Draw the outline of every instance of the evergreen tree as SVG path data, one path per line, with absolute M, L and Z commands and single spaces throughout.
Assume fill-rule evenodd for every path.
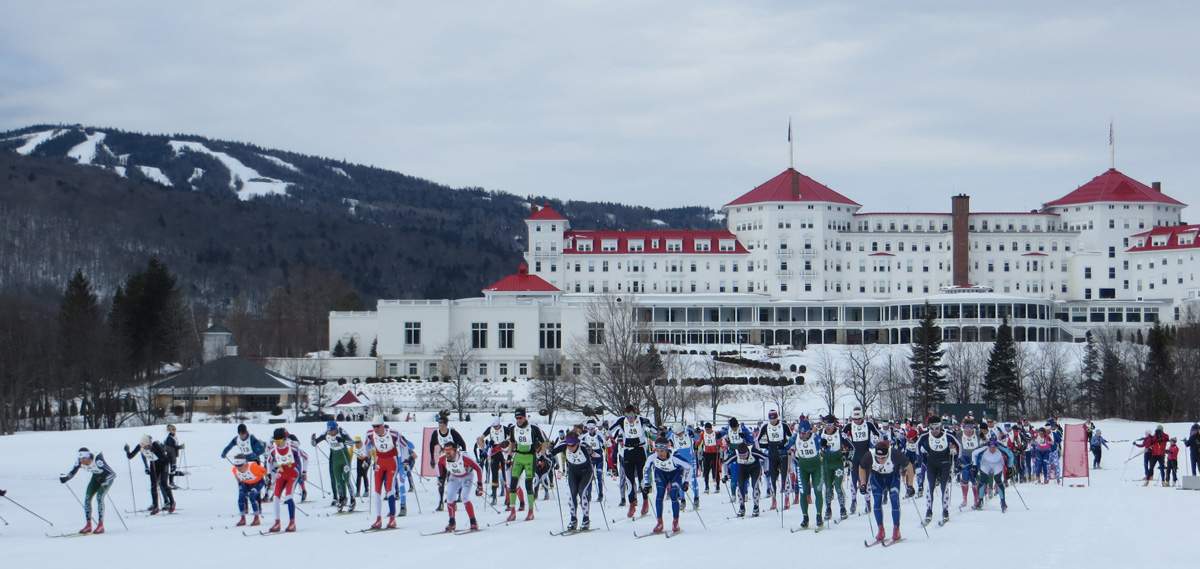
M 373 358 L 378 357 L 377 348 L 378 340 L 379 339 L 375 338 L 372 343 L 370 349 L 369 356 Z
M 1080 374 L 1081 402 L 1091 415 L 1099 412 L 1102 396 L 1101 381 L 1101 359 L 1097 343 L 1093 335 L 1089 331 L 1086 336 L 1086 340 Z
M 102 318 L 97 297 L 88 278 L 80 271 L 76 271 L 67 284 L 58 315 L 58 354 L 60 369 L 60 380 L 64 388 L 59 392 L 62 398 L 70 397 L 83 396 L 85 403 L 89 398 L 98 399 L 105 390 L 95 384 L 105 375 L 100 372 L 103 336 Z M 99 414 L 90 414 L 86 418 L 90 427 L 99 428 Z M 96 409 L 94 405 L 88 405 L 89 412 Z
M 948 388 L 948 382 L 945 372 L 947 366 L 941 362 L 944 354 L 940 329 L 937 325 L 932 307 L 926 302 L 920 326 L 915 330 L 911 346 L 910 367 L 912 371 L 914 392 L 913 397 L 916 409 L 927 417 L 933 410 L 933 404 L 945 401 Z
M 349 341 L 345 348 L 346 356 L 349 357 L 357 357 L 358 348 L 356 340 L 352 337 Z
M 1175 408 L 1176 375 L 1172 360 L 1172 336 L 1169 331 L 1156 321 L 1148 333 L 1146 344 L 1148 348 L 1142 378 L 1142 390 L 1143 418 L 1150 420 L 1174 420 Z
M 344 345 L 340 339 L 335 345 L 333 352 L 333 357 L 346 357 L 346 349 Z
M 1016 347 L 1007 317 L 1005 317 L 997 331 L 997 335 L 990 353 L 982 387 L 984 400 L 990 404 L 1003 407 L 1003 414 L 1008 415 L 1011 409 L 1021 403 L 1021 387 L 1016 364 Z
M 1127 395 L 1129 387 L 1129 373 L 1120 356 L 1116 350 L 1110 346 L 1106 346 L 1102 353 L 1102 361 L 1100 379 L 1100 394 L 1099 411 L 1102 417 L 1116 417 L 1127 416 Z

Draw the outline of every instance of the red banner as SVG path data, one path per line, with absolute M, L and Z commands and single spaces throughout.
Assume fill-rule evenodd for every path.
M 430 458 L 427 453 L 431 439 L 437 427 L 424 427 L 421 446 L 416 450 L 417 456 L 420 466 L 419 473 L 421 477 L 437 477 L 437 469 L 436 462 L 431 466 L 429 463 Z M 440 445 L 435 447 L 434 457 L 440 456 L 441 449 Z
M 1089 478 L 1089 458 L 1087 433 L 1084 424 L 1068 424 L 1064 426 L 1062 459 L 1063 463 L 1062 476 L 1066 478 Z

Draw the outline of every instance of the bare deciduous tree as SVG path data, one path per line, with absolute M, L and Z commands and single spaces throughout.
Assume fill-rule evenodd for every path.
M 961 404 L 972 403 L 975 391 L 986 366 L 987 356 L 987 344 L 971 342 L 946 343 L 946 354 L 945 358 L 947 377 L 950 386 L 949 393 L 949 398 L 952 402 Z
M 814 388 L 819 394 L 828 414 L 836 414 L 836 408 L 839 398 L 839 391 L 842 385 L 842 379 L 839 374 L 838 368 L 834 357 L 830 350 L 823 345 L 810 351 L 813 355 Z
M 440 373 L 446 383 L 437 391 L 438 399 L 451 409 L 456 412 L 460 421 L 465 420 L 465 415 L 468 409 L 479 405 L 479 397 L 484 391 L 482 384 L 472 381 L 469 376 L 470 364 L 475 361 L 475 353 L 465 333 L 457 337 L 450 339 L 437 350 L 440 360 L 438 365 Z
M 844 357 L 846 366 L 844 378 L 844 385 L 851 390 L 858 406 L 862 408 L 865 414 L 869 412 L 879 396 L 880 378 L 880 362 L 882 350 L 877 344 L 859 344 L 847 346 Z
M 640 367 L 643 363 L 646 346 L 640 339 L 641 325 L 636 319 L 634 297 L 624 297 L 610 294 L 598 297 L 586 307 L 587 323 L 599 325 L 599 338 L 578 338 L 570 344 L 568 359 L 581 364 L 584 371 L 579 385 L 584 397 L 612 412 L 620 413 L 626 405 L 640 406 L 645 399 L 644 374 Z

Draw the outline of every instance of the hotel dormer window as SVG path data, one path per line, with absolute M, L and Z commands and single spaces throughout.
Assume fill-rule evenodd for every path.
M 601 251 L 608 252 L 616 252 L 618 247 L 618 240 L 614 239 L 606 239 L 601 241 Z
M 627 241 L 628 247 L 629 252 L 640 252 L 644 251 L 644 240 L 640 239 L 632 239 Z
M 682 240 L 676 239 L 668 239 L 666 243 L 667 249 L 670 252 L 680 252 L 682 249 Z
M 581 252 L 591 252 L 593 249 L 593 242 L 590 240 L 578 240 L 577 243 L 577 250 Z
M 694 243 L 695 250 L 699 252 L 704 252 L 711 251 L 711 241 L 706 239 L 696 239 Z

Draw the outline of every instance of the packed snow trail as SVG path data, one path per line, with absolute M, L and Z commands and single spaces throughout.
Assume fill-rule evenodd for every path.
M 423 514 L 410 494 L 408 517 L 398 518 L 399 530 L 361 534 L 345 533 L 366 528 L 374 514 L 325 516 L 334 511 L 313 484 L 297 518 L 298 531 L 262 542 L 256 534 L 273 523 L 272 504 L 264 504 L 264 526 L 236 528 L 236 487 L 228 463 L 218 455 L 235 433 L 235 424 L 180 424 L 193 490 L 176 490 L 179 512 L 169 516 L 131 515 L 130 471 L 138 509 L 149 505 L 148 482 L 139 459 L 126 463 L 121 446 L 135 443 L 144 432 L 162 440 L 164 427 L 64 432 L 26 432 L 0 438 L 0 486 L 12 498 L 55 522 L 51 528 L 0 498 L 0 513 L 11 525 L 0 527 L 6 567 L 67 567 L 127 557 L 132 550 L 167 560 L 173 569 L 237 566 L 262 555 L 264 543 L 287 545 L 270 549 L 272 565 L 305 567 L 344 566 L 347 553 L 402 552 L 406 562 L 422 567 L 448 561 L 486 566 L 513 555 L 557 560 L 571 567 L 611 569 L 614 563 L 661 563 L 697 567 L 743 566 L 748 562 L 794 564 L 795 560 L 837 559 L 829 563 L 842 567 L 875 566 L 921 567 L 960 563 L 973 568 L 1133 568 L 1146 566 L 1178 568 L 1195 566 L 1190 539 L 1200 494 L 1129 481 L 1141 477 L 1141 460 L 1126 462 L 1131 440 L 1153 425 L 1107 420 L 1098 424 L 1112 445 L 1089 487 L 1020 485 L 1018 490 L 1030 507 L 1026 512 L 1014 491 L 1009 493 L 1009 511 L 1002 515 L 995 500 L 979 511 L 956 512 L 957 491 L 949 525 L 930 524 L 928 540 L 910 504 L 902 506 L 903 542 L 896 547 L 862 547 L 869 538 L 869 516 L 853 516 L 819 533 L 786 531 L 801 521 L 795 508 L 785 513 L 784 529 L 777 513 L 764 510 L 762 517 L 722 521 L 730 513 L 725 494 L 701 494 L 701 513 L 709 529 L 704 530 L 690 507 L 681 514 L 682 533 L 670 539 L 634 539 L 632 534 L 651 531 L 654 515 L 605 530 L 600 507 L 592 503 L 592 530 L 565 540 L 547 535 L 561 530 L 554 491 L 548 501 L 538 500 L 538 518 L 471 534 L 423 538 L 418 534 L 438 531 L 446 525 L 446 513 L 431 511 L 437 505 L 437 484 L 434 478 L 416 482 Z M 57 477 L 72 466 L 79 447 L 103 453 L 119 476 L 111 491 L 104 535 L 50 540 L 45 535 L 75 532 L 84 523 L 79 504 Z M 287 426 L 311 456 L 308 435 L 324 430 L 321 422 Z M 617 505 L 616 481 L 607 478 L 605 511 L 609 517 L 621 519 L 624 513 Z M 486 505 L 486 498 L 475 498 L 480 526 L 499 523 L 505 518 Z M 433 424 L 392 422 L 392 427 L 419 444 L 422 428 Z M 485 430 L 486 422 L 452 423 L 469 441 Z M 276 425 L 251 425 L 250 432 L 266 440 Z M 1171 424 L 1166 427 L 1172 436 L 1185 436 L 1189 425 Z M 351 434 L 365 434 L 366 423 L 342 423 Z M 79 475 L 70 483 L 81 496 L 87 477 Z M 129 531 L 123 530 L 114 510 L 123 512 Z M 309 469 L 310 481 L 318 481 L 315 461 Z M 459 511 L 460 530 L 467 521 Z

